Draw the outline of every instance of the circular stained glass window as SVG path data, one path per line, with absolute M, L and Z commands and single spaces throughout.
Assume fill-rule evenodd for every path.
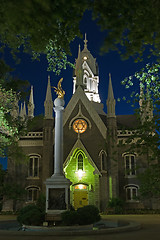
M 87 128 L 87 124 L 85 120 L 81 119 L 76 119 L 78 120 L 75 120 L 73 124 L 73 128 L 76 133 L 81 133 L 85 132 Z

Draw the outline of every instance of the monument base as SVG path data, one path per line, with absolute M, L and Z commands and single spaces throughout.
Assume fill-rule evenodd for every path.
M 70 181 L 67 179 L 66 179 L 64 175 L 61 175 L 55 174 L 50 177 L 52 178 L 46 179 L 45 185 L 46 183 L 46 214 L 49 215 L 53 215 L 57 216 L 61 214 L 64 211 L 68 209 L 70 200 L 70 194 L 69 190 L 70 186 Z

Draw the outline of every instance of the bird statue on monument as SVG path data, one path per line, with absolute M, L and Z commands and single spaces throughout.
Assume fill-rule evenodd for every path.
M 57 88 L 56 87 L 52 87 L 56 90 L 54 90 L 58 96 L 58 98 L 64 98 L 65 92 L 62 88 L 61 84 L 63 80 L 63 78 L 61 78 L 58 83 Z

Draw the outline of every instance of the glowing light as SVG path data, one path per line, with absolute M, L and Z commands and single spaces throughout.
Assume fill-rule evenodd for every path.
M 87 60 L 87 57 L 85 55 L 83 59 L 86 60 Z
M 74 121 L 73 126 L 74 131 L 78 133 L 82 133 L 86 131 L 87 127 L 87 124 L 85 120 L 81 119 L 76 119 L 78 120 Z
M 83 179 L 82 178 L 85 173 L 86 172 L 81 169 L 77 170 L 79 171 L 76 171 L 77 174 L 79 179 Z
M 83 184 L 79 184 L 75 186 L 75 189 L 78 190 L 87 189 L 87 186 Z

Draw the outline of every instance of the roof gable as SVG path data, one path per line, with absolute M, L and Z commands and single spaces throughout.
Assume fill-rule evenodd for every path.
M 64 113 L 63 122 L 63 126 L 65 125 L 71 114 L 74 109 L 78 103 L 79 100 L 81 100 L 93 121 L 96 125 L 103 137 L 106 138 L 107 133 L 107 129 L 105 125 L 100 117 L 89 100 L 88 99 L 83 90 L 80 86 L 76 89 L 76 90 L 74 94 L 66 107 Z

